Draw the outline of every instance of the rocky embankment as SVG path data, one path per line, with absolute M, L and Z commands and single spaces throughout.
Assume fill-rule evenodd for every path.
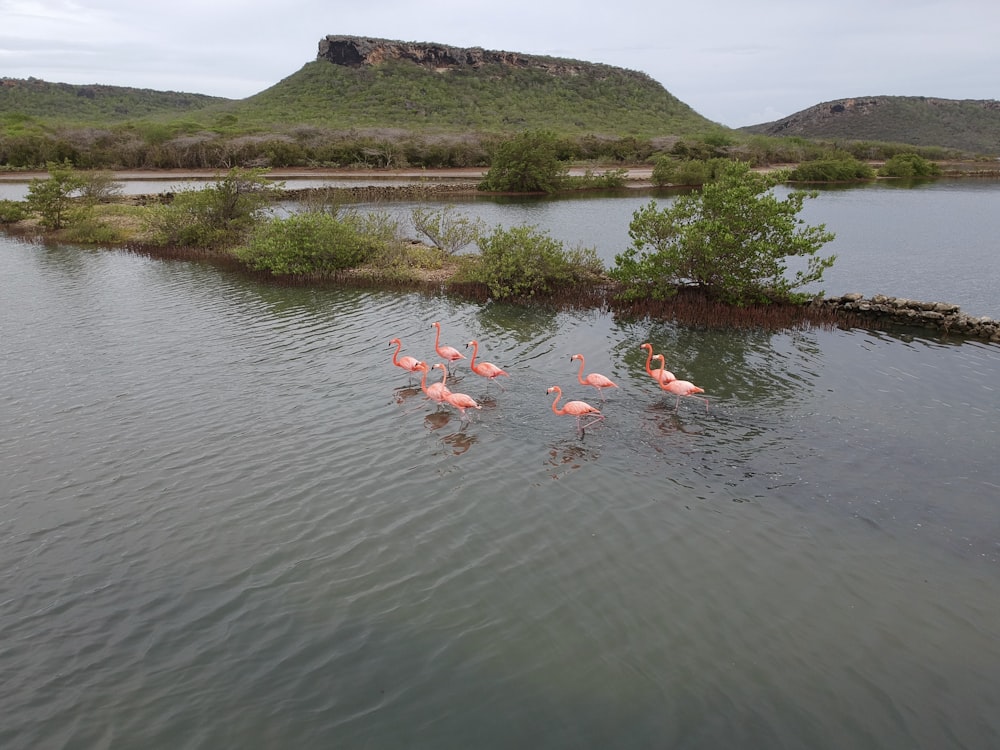
M 842 311 L 850 315 L 879 322 L 937 330 L 1000 343 L 1000 322 L 991 318 L 971 316 L 963 313 L 958 305 L 940 302 L 924 302 L 905 298 L 877 295 L 867 298 L 857 292 L 835 297 L 821 297 L 811 302 L 815 306 Z

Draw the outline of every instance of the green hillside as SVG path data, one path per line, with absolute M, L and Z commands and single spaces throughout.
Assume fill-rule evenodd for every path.
M 646 75 L 610 66 L 580 63 L 581 74 L 561 76 L 536 68 L 527 69 L 496 64 L 479 67 L 455 67 L 443 72 L 405 60 L 388 60 L 373 66 L 347 67 L 318 59 L 276 85 L 245 100 L 218 105 L 210 111 L 234 114 L 243 126 L 278 128 L 293 124 L 312 124 L 336 129 L 359 128 L 396 128 L 419 132 L 508 132 L 512 130 L 546 128 L 562 134 L 602 134 L 620 136 L 648 136 L 695 133 L 721 127 L 702 117 Z
M 0 78 L 0 122 L 35 120 L 51 124 L 69 123 L 91 125 L 107 125 L 154 116 L 180 117 L 191 111 L 228 100 L 206 95 L 102 85 L 79 85 L 48 82 L 32 78 L 24 79 Z
M 1000 154 L 1000 100 L 953 100 L 925 97 L 875 96 L 845 99 L 822 103 L 777 121 L 741 128 L 743 132 L 779 136 L 796 136 L 811 139 L 847 139 L 857 141 L 865 140 L 902 143 L 917 146 L 950 148 L 973 154 Z

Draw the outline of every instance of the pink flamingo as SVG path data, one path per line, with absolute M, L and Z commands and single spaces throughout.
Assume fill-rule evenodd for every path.
M 407 371 L 409 373 L 417 372 L 418 368 L 419 360 L 412 356 L 406 355 L 400 358 L 399 355 L 402 345 L 400 338 L 394 338 L 389 343 L 390 347 L 396 345 L 396 350 L 393 354 L 392 363 L 396 366 Z
M 605 376 L 598 373 L 590 373 L 584 379 L 583 372 L 585 365 L 584 355 L 580 354 L 575 354 L 571 356 L 571 361 L 579 359 L 581 363 L 578 373 L 578 382 L 583 385 L 595 387 L 603 401 L 604 397 L 601 389 L 609 387 L 618 387 L 618 385 Z
M 555 391 L 556 395 L 551 407 L 554 414 L 559 415 L 572 415 L 576 417 L 577 429 L 582 435 L 586 428 L 599 421 L 605 418 L 598 409 L 587 403 L 582 401 L 568 401 L 561 408 L 557 408 L 557 404 L 562 396 L 562 389 L 558 386 L 553 386 L 546 390 L 547 395 Z M 581 425 L 581 417 L 585 415 L 596 415 L 593 419 L 585 425 Z
M 445 398 L 445 401 L 459 410 L 461 414 L 461 420 L 463 423 L 469 418 L 465 409 L 472 408 L 479 410 L 482 408 L 473 398 L 466 394 L 462 393 L 449 392 Z
M 704 389 L 701 388 L 688 381 L 675 379 L 667 382 L 659 381 L 659 385 L 661 389 L 669 393 L 676 395 L 675 412 L 679 406 L 680 398 L 689 396 L 704 401 L 708 412 L 708 399 L 695 395 L 699 393 L 704 393 Z M 652 358 L 661 360 L 661 365 L 664 358 L 660 353 Z
M 430 369 L 425 362 L 420 362 L 417 369 L 421 370 L 423 374 L 421 380 L 421 388 L 428 398 L 436 402 L 440 405 L 451 392 L 445 385 L 445 381 L 447 377 L 447 371 L 444 365 L 440 363 L 434 364 L 435 369 L 441 367 L 444 371 L 444 376 L 441 382 L 427 386 L 426 379 Z
M 470 361 L 470 369 L 475 373 L 483 377 L 487 378 L 487 387 L 489 382 L 500 376 L 510 377 L 508 373 L 491 362 L 484 362 L 476 363 L 476 357 L 478 353 L 478 343 L 475 339 L 466 344 L 466 348 L 473 347 L 472 357 Z
M 639 347 L 647 350 L 647 357 L 645 367 L 647 374 L 659 383 L 665 383 L 676 379 L 673 373 L 668 370 L 662 368 L 655 370 L 651 370 L 650 366 L 651 360 L 653 356 L 652 347 L 650 343 L 644 343 Z M 658 355 L 662 361 L 662 355 Z
M 433 325 L 436 329 L 435 346 L 435 350 L 438 355 L 450 363 L 454 363 L 458 360 L 465 358 L 465 355 L 460 352 L 456 349 L 450 346 L 441 346 L 439 342 L 440 338 L 440 322 L 434 322 Z

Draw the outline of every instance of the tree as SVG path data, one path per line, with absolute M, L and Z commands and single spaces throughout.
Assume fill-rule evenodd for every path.
M 29 185 L 26 201 L 29 209 L 39 214 L 42 225 L 50 229 L 60 229 L 65 225 L 69 212 L 73 205 L 75 196 L 84 188 L 85 181 L 76 171 L 70 162 L 64 160 L 62 163 L 48 162 L 47 167 L 50 176 L 46 179 L 33 179 Z
M 265 176 L 267 170 L 234 168 L 211 185 L 199 190 L 187 190 L 178 193 L 170 205 L 165 206 L 156 222 L 162 241 L 166 243 L 204 247 L 237 243 L 258 222 L 265 207 L 275 199 L 283 183 L 270 181 Z
M 554 192 L 560 188 L 569 171 L 558 157 L 559 144 L 555 135 L 547 131 L 527 131 L 499 144 L 493 152 L 489 169 L 479 186 L 479 190 L 503 192 Z
M 798 216 L 806 197 L 816 197 L 816 192 L 794 191 L 781 201 L 771 191 L 781 180 L 784 174 L 751 172 L 748 164 L 736 161 L 726 167 L 716 181 L 706 183 L 701 191 L 678 197 L 670 207 L 660 210 L 654 200 L 634 213 L 629 230 L 632 245 L 617 257 L 611 276 L 622 284 L 625 298 L 665 298 L 675 294 L 679 286 L 693 285 L 726 302 L 741 304 L 791 299 L 795 288 L 821 279 L 824 270 L 832 265 L 836 257 L 815 257 L 821 246 L 835 237 L 822 226 L 809 227 Z M 785 258 L 798 255 L 807 258 L 807 268 L 787 278 Z
M 483 230 L 483 222 L 457 213 L 453 206 L 449 205 L 439 209 L 434 209 L 422 207 L 414 208 L 411 213 L 411 219 L 416 231 L 427 238 L 436 247 L 451 255 L 456 253 L 465 247 L 477 241 Z

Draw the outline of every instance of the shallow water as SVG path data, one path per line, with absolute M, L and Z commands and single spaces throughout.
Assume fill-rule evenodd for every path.
M 995 698 L 1000 682 L 1000 477 L 996 457 L 1000 347 L 902 334 L 814 330 L 774 334 L 706 332 L 667 324 L 619 321 L 601 312 L 556 313 L 403 294 L 269 288 L 193 263 L 157 261 L 124 253 L 29 245 L 0 237 L 5 262 L 0 281 L 0 409 L 4 416 L 0 489 L 1 747 L 510 747 L 981 748 L 1000 743 Z M 479 339 L 485 356 L 512 373 L 503 391 L 458 366 L 453 387 L 481 398 L 485 408 L 464 428 L 454 414 L 431 407 L 390 362 L 389 338 L 401 336 L 405 353 L 432 358 L 435 320 L 449 345 Z M 643 371 L 642 341 L 668 354 L 667 366 L 704 387 L 710 403 L 666 399 Z M 546 389 L 554 384 L 603 408 L 607 421 L 579 437 L 571 418 L 552 415 Z M 574 382 L 576 351 L 620 385 L 604 401 Z

